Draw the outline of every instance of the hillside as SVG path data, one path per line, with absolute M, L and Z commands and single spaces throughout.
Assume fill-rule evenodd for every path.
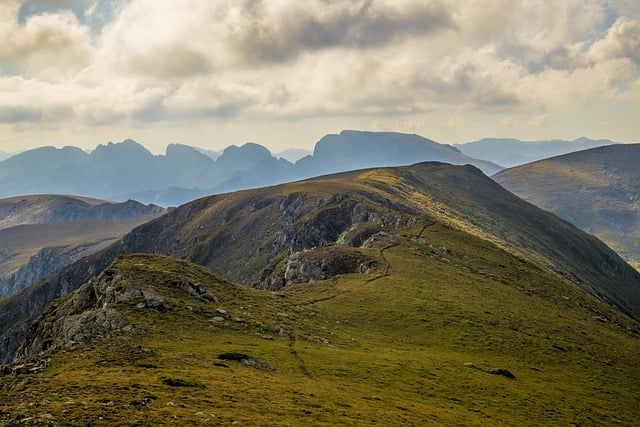
M 512 167 L 550 157 L 616 143 L 609 140 L 594 140 L 583 137 L 571 141 L 559 140 L 522 141 L 517 139 L 507 138 L 485 138 L 480 140 L 462 144 L 453 145 L 466 155 L 498 164 L 504 167 Z
M 207 267 L 233 282 L 274 290 L 312 280 L 324 280 L 340 274 L 375 271 L 381 262 L 363 255 L 356 248 L 373 245 L 386 234 L 397 235 L 401 229 L 417 224 L 436 224 L 460 230 L 462 236 L 481 240 L 501 248 L 523 262 L 560 277 L 616 307 L 636 319 L 640 318 L 640 275 L 597 239 L 577 229 L 568 223 L 523 201 L 505 190 L 472 166 L 454 166 L 437 163 L 424 163 L 408 167 L 386 168 L 356 171 L 271 187 L 212 196 L 191 202 L 133 230 L 119 242 L 4 301 L 0 301 L 1 352 L 8 360 L 28 332 L 30 323 L 53 300 L 77 288 L 111 263 L 119 254 L 141 252 L 163 254 L 189 260 Z
M 551 211 L 582 229 L 595 235 L 636 266 L 640 266 L 640 213 L 638 204 L 640 199 L 640 144 L 619 144 L 582 151 L 552 158 L 506 170 L 493 176 L 496 181 L 512 192 L 546 210 Z
M 551 425 L 634 424 L 640 415 L 636 379 L 640 374 L 640 325 L 562 279 L 516 257 L 493 244 L 441 223 L 427 221 L 400 228 L 391 234 L 378 234 L 367 247 L 354 249 L 364 257 L 375 259 L 378 266 L 365 273 L 342 274 L 329 279 L 291 286 L 275 293 L 234 285 L 203 268 L 177 259 L 143 254 L 121 257 L 67 298 L 56 301 L 36 323 L 15 364 L 5 367 L 0 377 L 0 422 L 7 424 L 124 425 L 205 425 L 209 424 L 288 425 L 525 425 L 538 422 Z
M 108 246 L 135 227 L 164 213 L 165 209 L 152 205 L 146 206 L 132 200 L 122 203 L 116 203 L 72 196 L 50 195 L 24 196 L 0 200 L 0 298 L 8 296 L 45 277 L 52 272 L 85 256 Z

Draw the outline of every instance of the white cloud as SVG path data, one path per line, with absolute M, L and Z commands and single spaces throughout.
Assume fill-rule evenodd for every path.
M 91 59 L 92 47 L 90 37 L 86 27 L 80 25 L 74 14 L 68 11 L 57 13 L 50 13 L 28 17 L 24 23 L 19 24 L 17 18 L 19 3 L 14 1 L 10 1 L 0 6 L 0 69 L 5 72 L 22 73 L 36 77 L 52 77 L 57 78 L 78 71 L 88 64 Z

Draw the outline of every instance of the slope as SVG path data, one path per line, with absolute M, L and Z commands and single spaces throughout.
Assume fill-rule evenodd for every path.
M 39 195 L 35 196 L 24 196 L 0 200 L 0 297 L 6 297 L 39 280 L 61 267 L 106 247 L 135 227 L 162 214 L 165 209 L 152 205 L 146 206 L 132 200 L 122 203 L 116 203 L 80 197 L 57 195 Z
M 423 163 L 408 167 L 370 169 L 322 177 L 315 179 L 265 188 L 211 196 L 184 205 L 131 231 L 119 242 L 105 251 L 66 268 L 59 273 L 5 301 L 0 301 L 0 353 L 9 360 L 29 329 L 30 322 L 53 300 L 77 288 L 108 265 L 120 254 L 140 252 L 170 255 L 198 263 L 237 283 L 275 290 L 298 283 L 331 278 L 339 274 L 375 271 L 379 262 L 358 252 L 357 248 L 371 244 L 382 233 L 390 233 L 419 222 L 443 224 L 498 246 L 514 256 L 562 277 L 611 304 L 636 319 L 640 318 L 640 275 L 597 239 L 577 229 L 568 223 L 523 201 L 505 190 L 472 166 L 455 166 L 437 163 Z
M 637 267 L 640 263 L 640 217 L 637 204 L 640 199 L 640 144 L 620 144 L 582 151 L 552 158 L 510 169 L 497 174 L 493 178 L 507 189 L 542 208 L 556 214 L 584 230 L 597 236 Z
M 495 243 L 522 258 L 532 260 L 542 266 L 568 278 L 578 285 L 606 300 L 636 318 L 640 318 L 640 276 L 611 250 L 595 238 L 580 231 L 566 222 L 523 201 L 505 190 L 472 166 L 455 166 L 437 163 L 423 163 L 408 167 L 371 169 L 326 176 L 316 179 L 266 188 L 219 195 L 197 200 L 135 230 L 124 238 L 124 245 L 131 251 L 169 254 L 202 264 L 236 282 L 273 288 L 283 285 L 282 276 L 272 277 L 278 265 L 298 252 L 339 241 L 348 246 L 358 246 L 375 233 L 396 228 L 424 218 L 446 223 Z
M 232 285 L 204 268 L 162 256 L 134 255 L 119 258 L 100 275 L 63 300 L 56 301 L 37 322 L 17 364 L 6 367 L 0 379 L 0 421 L 7 424 L 124 425 L 198 425 L 215 424 L 288 425 L 417 425 L 634 424 L 640 414 L 635 380 L 640 374 L 639 325 L 562 279 L 516 257 L 488 242 L 442 224 L 419 222 L 378 238 L 370 248 L 357 249 L 383 266 L 367 274 L 347 274 L 273 293 Z

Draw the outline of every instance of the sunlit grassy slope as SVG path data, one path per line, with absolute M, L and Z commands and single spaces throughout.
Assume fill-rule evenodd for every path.
M 369 274 L 350 274 L 270 293 L 231 284 L 198 266 L 164 256 L 130 255 L 119 259 L 104 273 L 111 277 L 120 275 L 128 286 L 152 290 L 163 297 L 170 309 L 162 312 L 123 303 L 111 305 L 132 323 L 136 332 L 120 332 L 85 345 L 75 345 L 42 357 L 51 357 L 49 367 L 35 374 L 0 377 L 0 422 L 24 425 L 219 425 L 386 425 L 633 425 L 640 418 L 638 379 L 640 375 L 639 325 L 566 281 L 508 253 L 493 244 L 442 224 L 417 223 L 379 241 L 372 249 L 358 249 L 379 259 L 381 268 Z M 211 301 L 191 296 L 174 286 L 185 281 L 204 284 L 216 300 Z M 508 370 L 515 378 L 488 373 L 493 367 Z M 55 312 L 50 309 L 39 323 L 55 321 Z M 229 360 L 229 353 L 239 353 L 246 361 Z

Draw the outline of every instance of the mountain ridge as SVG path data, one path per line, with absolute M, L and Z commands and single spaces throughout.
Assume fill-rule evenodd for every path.
M 64 269 L 59 273 L 11 298 L 0 302 L 0 310 L 9 316 L 0 319 L 2 354 L 11 355 L 28 332 L 30 323 L 53 299 L 63 296 L 80 286 L 123 254 L 141 252 L 167 255 L 196 262 L 235 282 L 270 289 L 280 289 L 288 284 L 309 280 L 325 280 L 338 275 L 377 270 L 381 265 L 366 257 L 354 256 L 353 248 L 363 248 L 418 222 L 448 227 L 501 248 L 524 265 L 533 265 L 605 301 L 633 318 L 640 319 L 640 275 L 600 241 L 551 214 L 541 210 L 509 193 L 473 166 L 455 166 L 439 163 L 421 163 L 414 166 L 360 170 L 270 187 L 209 196 L 179 207 L 163 216 L 136 228 L 112 246 Z
M 465 156 L 456 149 L 419 136 L 392 132 L 343 131 L 339 134 L 328 135 L 317 142 L 315 153 L 300 159 L 294 164 L 282 158 L 277 158 L 266 148 L 252 142 L 239 146 L 231 145 L 216 157 L 196 148 L 179 144 L 169 144 L 164 155 L 153 155 L 141 145 L 131 140 L 100 145 L 90 153 L 70 147 L 58 150 L 52 147 L 40 148 L 15 155 L 0 164 L 0 195 L 8 196 L 39 193 L 59 193 L 76 194 L 106 199 L 124 200 L 134 198 L 146 203 L 174 206 L 204 195 L 288 182 L 328 173 L 365 167 L 406 165 L 421 160 L 444 161 L 457 164 L 473 163 L 489 174 L 500 170 L 499 166 Z M 38 167 L 38 173 L 33 176 L 25 172 L 33 167 Z
M 585 137 L 581 137 L 571 141 L 558 139 L 531 141 L 527 141 L 511 138 L 487 138 L 462 144 L 454 144 L 454 146 L 466 154 L 473 157 L 488 160 L 507 168 L 551 157 L 595 147 L 619 143 L 606 139 L 593 140 Z

